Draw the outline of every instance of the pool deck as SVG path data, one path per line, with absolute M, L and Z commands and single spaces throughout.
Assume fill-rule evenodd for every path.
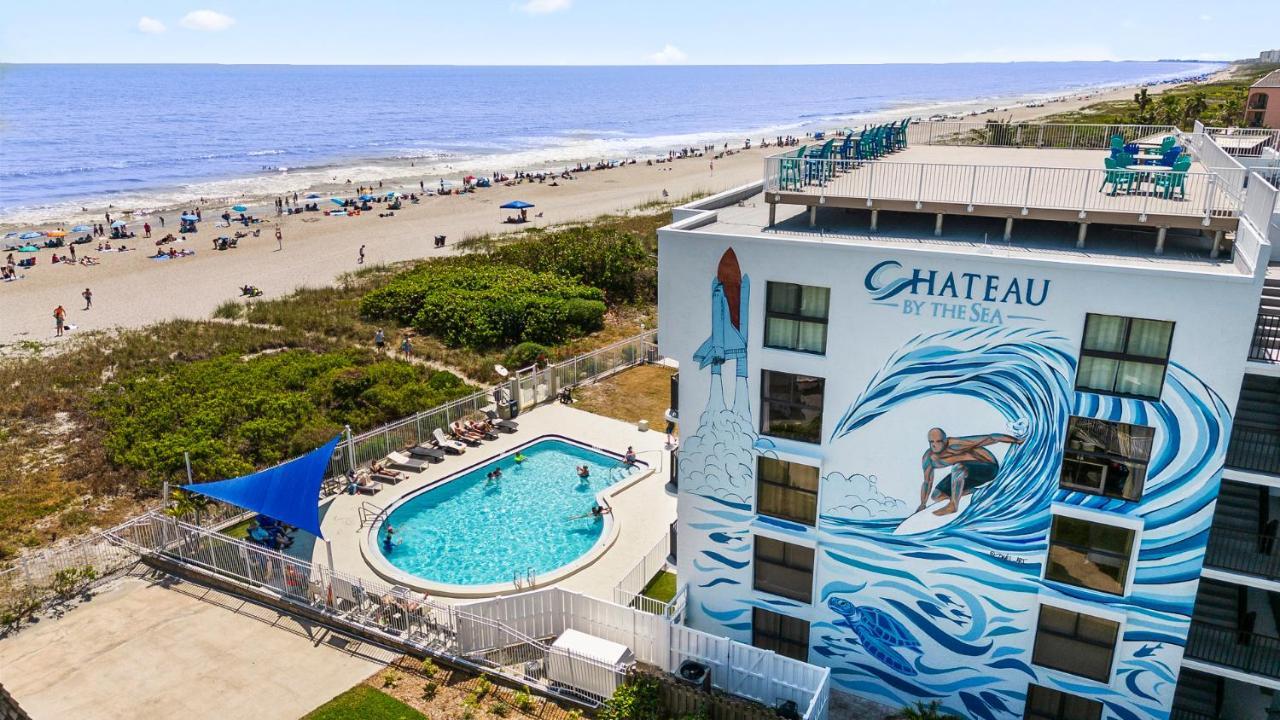
M 462 455 L 452 455 L 395 485 L 384 485 L 375 496 L 341 494 L 321 504 L 321 529 L 332 545 L 334 568 L 365 579 L 386 582 L 368 563 L 360 550 L 368 532 L 368 525 L 361 527 L 362 509 L 387 507 L 401 498 L 443 478 L 492 459 L 542 435 L 559 435 L 621 455 L 630 444 L 640 460 L 648 463 L 653 471 L 642 479 L 619 490 L 608 498 L 617 530 L 616 541 L 597 558 L 572 575 L 550 584 L 611 601 L 614 587 L 668 531 L 676 513 L 676 496 L 666 489 L 669 471 L 664 433 L 659 429 L 642 432 L 634 425 L 555 403 L 532 410 L 518 417 L 519 431 L 468 449 Z M 328 564 L 325 544 L 301 539 L 302 535 L 289 553 L 320 565 Z M 466 602 L 465 598 L 438 597 L 442 601 Z M 505 591 L 517 591 L 513 583 Z

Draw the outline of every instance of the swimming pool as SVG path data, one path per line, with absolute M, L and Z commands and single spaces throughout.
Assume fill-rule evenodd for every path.
M 515 575 L 543 575 L 577 561 L 602 540 L 608 519 L 588 515 L 601 490 L 646 471 L 643 464 L 627 468 L 619 457 L 558 438 L 541 438 L 494 460 L 479 465 L 394 504 L 370 536 L 368 548 L 398 570 L 431 583 L 462 586 L 511 584 Z M 380 544 L 388 521 L 394 528 L 395 545 L 388 555 Z M 585 464 L 591 470 L 586 480 L 579 478 L 575 469 Z M 486 477 L 497 467 L 503 476 L 491 482 Z

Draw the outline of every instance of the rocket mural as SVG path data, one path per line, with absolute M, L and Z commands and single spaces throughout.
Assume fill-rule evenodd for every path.
M 742 276 L 734 250 L 730 248 L 721 256 L 716 278 L 712 280 L 711 319 L 711 336 L 695 351 L 694 358 L 702 369 L 710 365 L 712 374 L 719 375 L 723 364 L 732 358 L 736 363 L 736 377 L 745 378 L 747 373 L 747 328 L 742 316 L 743 308 L 749 308 L 750 279 Z

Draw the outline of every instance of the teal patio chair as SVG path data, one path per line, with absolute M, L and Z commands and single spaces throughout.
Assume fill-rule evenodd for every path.
M 1133 186 L 1138 179 L 1138 174 L 1128 170 L 1116 160 L 1111 158 L 1104 158 L 1106 170 L 1103 182 L 1098 191 L 1103 192 L 1107 185 L 1111 185 L 1110 195 L 1114 196 L 1122 184 L 1126 193 L 1132 192 Z
M 1169 171 L 1159 173 L 1154 175 L 1154 185 L 1157 192 L 1162 191 L 1162 196 L 1167 199 L 1171 198 L 1174 192 L 1177 191 L 1181 199 L 1185 199 L 1185 180 L 1192 163 L 1191 158 L 1186 155 L 1177 159 Z
M 832 174 L 833 165 L 832 161 L 833 157 L 834 139 L 826 141 L 818 151 L 808 156 L 805 161 L 805 182 L 810 183 L 824 183 Z
M 804 154 L 808 146 L 801 146 L 793 153 L 784 156 L 780 159 L 779 180 L 780 190 L 799 190 L 803 184 L 802 167 Z

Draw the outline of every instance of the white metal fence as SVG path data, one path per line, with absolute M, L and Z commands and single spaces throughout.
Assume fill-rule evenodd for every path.
M 1232 155 L 1238 157 L 1259 157 L 1263 155 L 1266 149 L 1280 150 L 1280 130 L 1259 128 L 1219 127 L 1203 127 L 1203 132 L 1213 138 L 1214 142 Z
M 915 163 L 891 161 L 854 162 L 837 159 L 767 157 L 765 192 L 863 199 L 872 207 L 875 201 L 887 201 L 1003 207 L 1016 210 L 1037 209 L 1184 216 L 1206 220 L 1215 217 L 1233 217 L 1239 212 L 1241 199 L 1238 189 L 1243 186 L 1244 168 L 1220 173 L 1179 173 L 1153 165 L 1151 170 L 1128 173 L 1134 176 L 1134 185 L 1109 186 L 1110 171 L 1103 169 Z
M 357 434 L 339 443 L 327 471 L 328 477 L 339 477 L 389 453 L 429 441 L 435 428 L 445 431 L 455 421 L 472 417 L 485 410 L 498 410 L 497 391 L 505 398 L 515 399 L 521 412 L 555 398 L 561 389 L 599 380 L 625 369 L 656 358 L 656 330 L 651 330 L 600 349 L 542 368 L 531 367 L 516 371 L 509 381 L 371 430 Z
M 673 614 L 677 607 L 676 599 L 666 602 L 641 594 L 647 585 L 666 567 L 670 549 L 670 533 L 663 533 L 662 537 L 623 578 L 614 588 L 613 599 L 617 604 L 638 609 L 674 620 Z
M 1127 143 L 1142 141 L 1156 141 L 1163 136 L 1176 134 L 1180 131 L 1174 126 L 1162 125 L 1088 124 L 1008 123 L 974 121 L 927 121 L 909 124 L 907 134 L 908 144 L 1078 149 L 1109 150 L 1112 137 L 1118 135 Z

